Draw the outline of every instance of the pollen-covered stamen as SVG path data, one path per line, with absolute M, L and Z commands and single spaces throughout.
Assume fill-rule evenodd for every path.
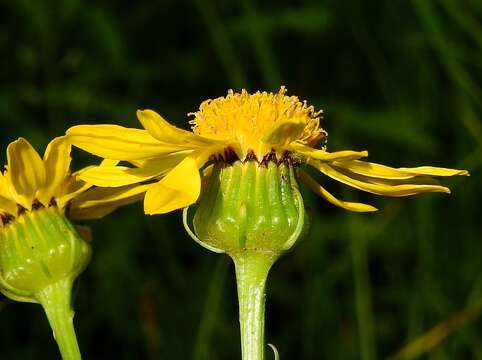
M 237 152 L 239 158 L 245 158 L 249 150 L 253 150 L 259 159 L 271 151 L 272 147 L 283 147 L 288 142 L 295 141 L 312 146 L 321 140 L 326 139 L 327 133 L 320 127 L 321 111 L 315 111 L 314 106 L 308 106 L 306 101 L 301 101 L 295 96 L 286 96 L 286 88 L 282 86 L 278 93 L 258 92 L 250 94 L 244 89 L 239 94 L 230 90 L 227 96 L 205 101 L 201 105 L 199 111 L 188 114 L 195 117 L 191 121 L 193 132 L 201 136 L 210 137 L 231 141 L 238 146 Z M 295 132 L 289 130 L 270 137 L 270 143 L 265 139 L 278 125 L 291 122 L 296 122 Z

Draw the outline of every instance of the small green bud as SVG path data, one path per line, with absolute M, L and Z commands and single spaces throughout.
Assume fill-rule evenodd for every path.
M 20 216 L 4 227 L 0 229 L 0 291 L 6 296 L 14 300 L 28 302 L 40 302 L 38 295 L 46 288 L 61 281 L 72 283 L 75 279 L 86 267 L 91 257 L 91 247 L 78 233 L 76 229 L 68 219 L 55 207 L 49 207 L 27 212 Z
M 288 249 L 300 238 L 305 222 L 305 213 L 303 203 L 295 177 L 295 169 L 289 161 L 283 162 L 271 161 L 261 164 L 254 160 L 242 162 L 238 160 L 232 164 L 216 163 L 208 180 L 207 186 L 203 193 L 193 220 L 195 233 L 201 242 L 208 246 L 232 255 L 248 250 L 275 253 L 279 254 Z

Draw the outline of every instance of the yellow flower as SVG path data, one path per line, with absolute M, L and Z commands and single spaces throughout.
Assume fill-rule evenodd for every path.
M 55 207 L 63 213 L 67 210 L 68 217 L 77 219 L 96 218 L 104 216 L 120 206 L 141 198 L 146 188 L 142 186 L 129 186 L 116 189 L 94 188 L 89 184 L 77 178 L 77 173 L 71 174 L 70 169 L 70 158 L 71 146 L 65 136 L 56 138 L 50 142 L 42 159 L 28 141 L 22 138 L 10 143 L 7 149 L 7 156 L 8 164 L 0 174 L 0 229 L 16 219 L 23 214 L 39 208 L 46 208 Z M 100 167 L 115 165 L 118 162 L 104 161 Z
M 86 125 L 74 126 L 67 131 L 68 139 L 76 146 L 103 158 L 128 161 L 136 167 L 110 165 L 93 167 L 81 171 L 79 175 L 82 180 L 103 187 L 120 187 L 136 184 L 149 184 L 144 201 L 145 213 L 150 214 L 161 214 L 188 206 L 196 202 L 201 192 L 201 181 L 200 170 L 211 162 L 223 161 L 227 162 L 256 160 L 260 163 L 288 161 L 298 167 L 297 177 L 328 202 L 351 211 L 365 212 L 376 211 L 375 206 L 338 200 L 302 169 L 302 165 L 312 166 L 328 177 L 352 187 L 375 194 L 390 196 L 406 196 L 429 192 L 451 192 L 448 188 L 441 185 L 431 177 L 440 176 L 468 175 L 468 171 L 425 166 L 413 168 L 395 168 L 359 160 L 369 155 L 366 151 L 353 151 L 349 150 L 330 152 L 326 150 L 327 133 L 320 127 L 320 112 L 293 96 L 287 96 L 285 87 L 281 87 L 278 93 L 257 92 L 251 95 L 244 90 L 240 93 L 228 92 L 227 96 L 203 102 L 197 112 L 191 114 L 192 131 L 183 130 L 171 125 L 153 110 L 138 110 L 137 115 L 145 130 L 121 127 L 114 125 Z

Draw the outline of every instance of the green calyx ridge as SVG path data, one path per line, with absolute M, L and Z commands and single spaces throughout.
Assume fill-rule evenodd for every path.
M 73 283 L 76 277 L 84 270 L 91 258 L 91 247 L 78 233 L 74 226 L 57 207 L 48 207 L 25 213 L 0 230 L 0 290 L 5 296 L 17 301 L 38 303 L 40 300 L 38 294 L 48 287 L 60 281 Z
M 290 249 L 302 235 L 307 225 L 306 216 L 302 198 L 299 192 L 295 176 L 295 168 L 287 163 L 268 162 L 265 166 L 256 161 L 236 162 L 232 164 L 220 163 L 215 164 L 206 187 L 203 191 L 198 207 L 193 220 L 195 235 L 188 229 L 191 236 L 196 236 L 196 240 L 209 249 L 218 252 L 225 252 L 231 255 L 244 251 L 269 252 L 280 254 Z M 187 223 L 187 214 L 185 210 L 184 216 L 185 224 Z

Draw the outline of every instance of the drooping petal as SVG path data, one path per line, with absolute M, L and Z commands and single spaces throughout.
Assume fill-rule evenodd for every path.
M 187 144 L 200 147 L 215 143 L 216 141 L 196 135 L 190 131 L 184 130 L 172 125 L 156 112 L 151 110 L 137 110 L 137 117 L 149 134 L 161 142 L 172 144 Z
M 342 167 L 349 170 L 354 173 L 366 176 L 384 179 L 398 179 L 396 180 L 410 179 L 418 175 L 411 173 L 402 170 L 379 164 L 375 163 L 367 162 L 356 160 L 350 160 L 346 161 L 336 161 L 332 164 L 336 166 Z
M 27 203 L 21 204 L 25 206 L 29 209 L 38 189 L 40 189 L 45 184 L 46 174 L 44 163 L 38 154 L 30 144 L 24 138 L 19 138 L 19 139 L 9 144 L 7 150 L 8 170 L 7 174 L 11 183 L 13 186 L 17 195 L 24 197 Z M 23 199 L 18 199 L 18 203 Z
M 191 205 L 198 199 L 201 187 L 201 180 L 196 159 L 193 157 L 187 157 L 178 165 L 173 169 L 161 180 L 157 184 L 150 185 L 145 197 L 144 204 L 144 209 L 146 214 L 162 214 Z
M 425 167 L 409 168 L 395 168 L 375 163 L 356 160 L 349 160 L 345 161 L 334 161 L 332 165 L 344 168 L 354 173 L 365 176 L 383 179 L 389 179 L 398 180 L 409 179 L 420 176 L 445 176 L 468 175 L 467 170 L 461 170 L 442 168 L 423 166 Z
M 410 168 L 399 168 L 399 170 L 407 173 L 419 175 L 432 176 L 448 177 L 453 176 L 470 176 L 469 172 L 466 170 L 453 169 L 436 167 L 426 166 Z
M 47 147 L 44 156 L 44 163 L 46 171 L 46 181 L 44 187 L 39 190 L 38 197 L 40 202 L 47 207 L 51 199 L 56 193 L 57 190 L 69 175 L 69 171 L 71 160 L 70 151 L 71 153 L 71 145 L 67 140 L 65 136 L 61 137 L 58 137 L 51 141 Z
M 132 160 L 155 157 L 169 154 L 178 151 L 192 148 L 192 145 L 180 142 L 175 142 L 171 144 L 160 143 L 157 139 L 153 138 L 146 130 L 135 129 L 114 125 L 78 125 L 70 128 L 67 133 L 70 142 L 74 145 L 86 151 L 101 157 L 109 159 L 122 160 Z
M 393 184 L 380 182 L 378 183 L 371 179 L 364 179 L 360 176 L 356 177 L 356 173 L 351 176 L 341 172 L 329 164 L 314 161 L 309 163 L 325 174 L 333 179 L 355 188 L 368 192 L 380 195 L 392 196 L 396 197 L 413 195 L 421 193 L 432 192 L 441 192 L 450 193 L 450 190 L 446 187 L 438 185 L 416 184 L 412 183 L 406 184 Z
M 369 156 L 368 155 L 368 151 L 353 151 L 349 150 L 333 152 L 328 152 L 324 150 L 313 149 L 313 148 L 297 143 L 292 143 L 291 146 L 295 151 L 295 152 L 303 155 L 309 158 L 319 160 L 324 162 L 328 162 L 346 160 L 354 160 Z
M 343 201 L 336 198 L 310 176 L 306 173 L 301 171 L 299 175 L 301 180 L 309 187 L 318 195 L 322 197 L 329 202 L 334 205 L 351 211 L 358 212 L 373 212 L 379 210 L 371 205 L 361 203 L 349 202 Z
M 142 199 L 149 185 L 132 185 L 118 188 L 94 188 L 87 191 L 72 200 L 69 212 L 69 217 L 76 219 L 93 219 L 100 218 L 110 213 L 119 207 L 130 204 Z

